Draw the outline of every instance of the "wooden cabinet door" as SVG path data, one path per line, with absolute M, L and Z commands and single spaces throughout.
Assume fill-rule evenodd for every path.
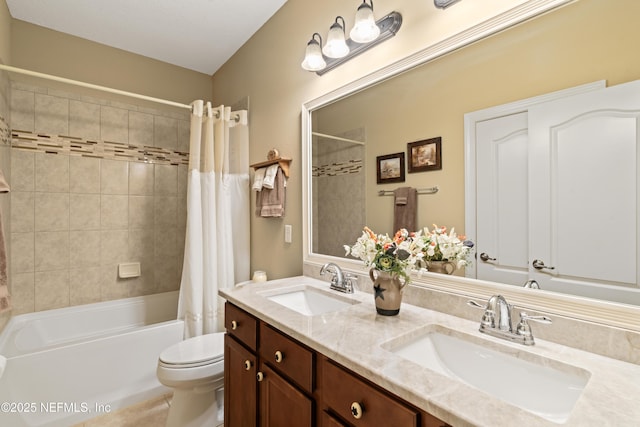
M 224 384 L 225 389 L 224 408 L 224 415 L 225 427 L 255 427 L 257 423 L 257 405 L 256 356 L 249 351 L 228 334 L 226 334 L 224 356 L 225 371 Z
M 313 405 L 312 400 L 282 378 L 265 364 L 261 364 L 260 372 L 262 373 L 262 378 L 259 384 L 260 402 L 260 427 L 311 427 L 313 424 Z

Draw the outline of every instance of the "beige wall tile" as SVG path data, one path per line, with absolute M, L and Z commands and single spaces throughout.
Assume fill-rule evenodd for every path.
M 35 95 L 33 92 L 18 90 L 12 90 L 11 95 L 11 125 L 12 129 L 34 132 L 35 124 Z
M 190 122 L 185 120 L 178 120 L 177 125 L 178 123 L 178 145 L 177 150 L 183 152 L 190 152 Z
M 73 193 L 90 193 L 95 194 L 100 193 L 101 189 L 100 181 L 101 175 L 101 159 L 81 157 L 70 157 L 69 160 L 70 177 L 69 190 Z
M 96 230 L 97 231 L 70 231 L 70 268 L 92 267 L 96 267 L 100 265 L 101 232 Z
M 69 192 L 69 157 L 62 154 L 35 153 L 35 190 L 49 192 Z
M 167 227 L 175 227 L 177 223 L 177 202 L 178 198 L 173 196 L 157 196 L 154 198 L 155 208 L 155 225 L 156 229 L 159 229 Z
M 53 193 L 35 192 L 35 231 L 61 231 L 69 229 L 69 193 Z
M 37 93 L 35 95 L 35 132 L 49 133 L 56 135 L 69 135 L 69 99 Z
M 124 109 L 107 106 L 102 105 L 101 108 L 101 122 L 100 120 L 101 128 L 101 140 L 125 143 L 128 143 L 128 111 Z
M 101 195 L 101 229 L 126 229 L 128 226 L 128 202 L 129 196 L 123 195 Z
M 65 270 L 36 272 L 34 276 L 35 282 L 35 310 L 38 311 L 65 307 L 69 305 L 69 269 Z
M 155 165 L 155 176 L 154 195 L 161 195 L 176 196 L 178 189 L 178 168 L 171 165 Z
M 29 232 L 25 233 L 11 233 L 11 268 L 13 273 L 33 272 L 35 264 L 35 249 L 34 242 L 35 236 L 33 232 Z
M 128 194 L 129 190 L 129 162 L 114 160 L 107 160 L 103 159 L 101 162 L 101 194 Z
M 133 261 L 152 261 L 154 257 L 155 239 L 155 233 L 153 228 L 149 229 L 130 229 L 129 232 L 128 250 L 129 258 Z
M 96 140 L 100 139 L 100 105 L 93 103 L 86 102 L 75 100 L 69 100 L 69 135 L 76 137 L 80 137 L 85 139 Z
M 177 189 L 178 195 L 186 197 L 188 188 L 188 165 L 179 165 L 177 173 L 178 177 L 178 185 Z
M 155 258 L 158 260 L 166 260 L 172 258 L 176 258 L 177 252 L 177 230 L 174 228 L 169 228 L 165 229 L 155 229 Z
M 155 265 L 155 280 L 156 292 L 164 292 L 178 290 L 180 283 L 181 261 L 174 257 L 174 258 L 160 260 L 156 260 Z
M 70 305 L 75 306 L 73 305 L 87 304 L 101 301 L 101 267 L 89 267 L 87 268 L 71 268 L 69 271 L 69 289 Z
M 154 229 L 154 197 L 150 196 L 129 196 L 129 223 L 128 225 L 130 229 L 143 228 L 149 229 Z
M 25 151 L 16 149 L 11 149 L 11 191 L 35 191 L 35 153 Z
M 35 309 L 34 299 L 35 301 L 35 289 L 34 274 L 33 272 L 23 273 L 14 273 L 12 275 L 11 289 L 13 308 L 12 314 L 15 315 L 33 312 Z
M 101 265 L 113 265 L 122 262 L 129 262 L 128 247 L 128 230 L 110 230 L 108 231 L 101 231 Z
M 42 271 L 69 269 L 69 231 L 55 231 L 53 232 L 35 232 L 35 272 Z
M 154 195 L 154 164 L 138 163 L 132 162 L 129 166 L 129 195 Z
M 178 149 L 178 129 L 177 120 L 175 119 L 159 116 L 154 116 L 154 146 L 170 149 Z
M 109 264 L 101 267 L 101 300 L 110 300 L 129 297 L 129 288 L 127 282 L 118 278 L 118 273 L 117 275 L 118 268 L 117 264 Z
M 142 145 L 153 146 L 154 124 L 154 116 L 150 114 L 133 111 L 129 111 L 129 142 L 133 144 Z
M 35 197 L 33 192 L 11 191 L 11 232 L 34 232 L 34 227 Z
M 69 230 L 99 230 L 101 226 L 101 196 L 98 194 L 70 194 L 70 213 Z

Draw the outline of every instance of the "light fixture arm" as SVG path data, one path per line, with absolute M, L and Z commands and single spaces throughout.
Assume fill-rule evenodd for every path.
M 368 43 L 363 44 L 355 42 L 349 38 L 345 41 L 350 50 L 349 54 L 341 58 L 325 58 L 326 63 L 326 67 L 316 72 L 318 75 L 322 75 L 345 62 L 373 47 L 394 36 L 400 28 L 402 24 L 402 15 L 398 12 L 394 11 L 376 21 L 376 25 L 380 28 L 380 35 L 374 40 Z

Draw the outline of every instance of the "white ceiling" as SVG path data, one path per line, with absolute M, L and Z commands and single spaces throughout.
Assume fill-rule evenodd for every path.
M 211 75 L 223 65 L 287 0 L 6 0 L 12 17 L 21 20 L 127 51 Z

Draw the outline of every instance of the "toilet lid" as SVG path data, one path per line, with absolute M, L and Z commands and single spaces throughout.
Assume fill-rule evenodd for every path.
M 214 333 L 187 339 L 171 346 L 160 353 L 160 362 L 166 365 L 175 365 L 175 367 L 191 367 L 214 363 L 223 360 L 224 354 L 224 333 Z

